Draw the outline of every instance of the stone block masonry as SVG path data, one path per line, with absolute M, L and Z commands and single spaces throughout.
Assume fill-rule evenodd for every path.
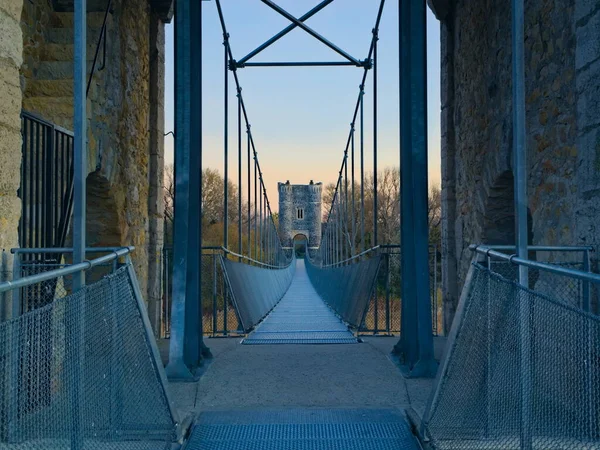
M 88 138 L 87 245 L 92 246 L 111 246 L 134 245 L 133 261 L 154 322 L 159 318 L 156 303 L 160 301 L 160 257 L 162 246 L 162 186 L 164 101 L 164 21 L 170 19 L 163 9 L 166 3 L 149 0 L 113 0 L 107 24 L 105 65 L 101 48 L 97 67 L 104 65 L 103 70 L 94 72 L 87 103 L 88 121 Z M 21 207 L 18 196 L 21 153 L 20 114 L 23 109 L 42 117 L 48 121 L 68 129 L 73 128 L 73 0 L 1 0 L 0 5 L 0 96 L 3 100 L 0 105 L 0 248 L 5 249 L 0 262 L 1 275 L 10 272 L 9 249 L 19 246 L 17 234 Z M 87 63 L 90 70 L 104 17 L 105 1 L 92 1 L 88 3 L 87 26 Z
M 301 235 L 307 238 L 309 248 L 313 249 L 319 247 L 321 242 L 322 206 L 322 183 L 315 183 L 311 181 L 309 185 L 296 185 L 290 184 L 288 180 L 286 183 L 278 182 L 279 202 L 279 228 L 280 238 L 284 247 L 293 247 L 294 236 Z
M 10 253 L 10 249 L 18 246 L 18 224 L 20 216 L 21 203 L 17 195 L 20 182 L 21 146 L 20 119 L 21 105 L 21 92 L 19 70 L 22 64 L 23 52 L 23 40 L 21 36 L 20 18 L 24 0 L 1 0 L 0 5 L 0 96 L 1 100 L 0 105 L 0 282 L 10 278 L 12 271 L 12 257 Z M 9 302 L 0 297 L 0 320 L 7 316 L 8 311 L 2 310 Z
M 512 164 L 512 82 L 511 13 L 510 2 L 502 0 L 483 2 L 452 0 L 441 17 L 441 61 L 442 195 L 444 328 L 448 331 L 472 255 L 467 247 L 472 243 L 514 244 L 514 210 Z M 525 0 L 526 121 L 528 162 L 529 242 L 534 245 L 599 245 L 600 241 L 598 223 L 600 216 L 600 25 L 600 3 L 596 0 Z

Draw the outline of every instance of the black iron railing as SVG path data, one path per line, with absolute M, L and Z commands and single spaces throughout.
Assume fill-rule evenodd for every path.
M 23 248 L 57 248 L 64 247 L 69 229 L 73 205 L 73 133 L 24 110 L 21 115 L 22 147 L 21 181 L 18 193 L 22 203 L 22 210 L 19 226 L 19 245 Z M 42 253 L 27 255 L 27 263 L 32 264 L 36 262 L 44 266 L 52 263 L 60 264 L 61 254 Z M 28 309 L 28 305 L 22 305 L 24 310 Z
M 19 229 L 19 242 L 21 247 L 36 248 L 63 247 L 69 226 L 72 205 L 73 157 L 73 133 L 44 120 L 30 113 L 23 111 L 21 115 L 22 119 L 22 151 L 21 182 L 19 193 L 22 203 L 22 212 Z

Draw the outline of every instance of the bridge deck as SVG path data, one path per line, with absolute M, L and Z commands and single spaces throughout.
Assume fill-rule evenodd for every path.
M 307 274 L 304 259 L 296 260 L 296 271 L 290 287 L 282 299 L 272 311 L 242 343 L 247 344 L 339 344 L 357 343 L 357 340 L 347 327 L 322 300 L 312 285 Z
M 183 414 L 197 417 L 185 450 L 209 449 L 213 450 L 296 449 L 415 450 L 419 448 L 407 422 L 405 410 L 422 410 L 431 385 L 431 380 L 422 380 L 413 387 L 387 357 L 398 337 L 370 337 L 360 343 L 318 296 L 309 281 L 303 261 L 299 261 L 292 285 L 282 300 L 244 343 L 275 343 L 283 345 L 241 345 L 238 339 L 212 339 L 207 343 L 216 357 L 198 383 L 172 383 L 170 387 Z M 331 338 L 336 333 L 356 345 L 328 345 L 340 341 L 340 337 Z M 324 345 L 295 345 L 317 343 Z
M 242 345 L 237 338 L 216 338 L 206 340 L 215 358 L 197 383 L 170 383 L 169 389 L 182 416 L 196 417 L 193 438 L 185 449 L 226 449 L 218 433 L 235 432 L 231 427 L 236 423 L 228 423 L 212 413 L 224 413 L 239 421 L 249 419 L 243 415 L 253 416 L 261 413 L 262 423 L 246 424 L 245 429 L 249 432 L 256 432 L 249 425 L 257 425 L 265 430 L 282 432 L 275 426 L 287 417 L 288 424 L 294 415 L 316 414 L 345 412 L 351 415 L 361 411 L 388 413 L 387 427 L 393 427 L 401 437 L 403 424 L 397 420 L 406 413 L 422 415 L 433 381 L 429 379 L 405 379 L 387 356 L 398 337 L 362 337 L 363 343 L 352 345 Z M 316 421 L 303 425 L 303 433 L 321 428 L 330 430 L 335 426 L 345 429 L 353 425 L 348 419 L 345 425 L 334 425 L 327 421 Z M 310 449 L 315 448 L 336 448 L 331 441 L 318 447 L 318 441 L 305 442 L 294 447 L 280 441 L 280 448 Z M 405 449 L 396 436 L 379 448 Z M 262 448 L 258 439 L 252 447 L 246 447 L 238 443 L 242 449 Z M 380 426 L 371 418 L 365 416 L 364 421 L 375 427 Z M 441 353 L 443 341 L 437 340 L 437 355 Z M 163 341 L 164 358 L 168 348 Z M 197 436 L 202 436 L 200 445 Z

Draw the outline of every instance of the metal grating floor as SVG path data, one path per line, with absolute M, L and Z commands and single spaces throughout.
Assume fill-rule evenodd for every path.
M 290 287 L 280 302 L 272 311 L 242 343 L 248 345 L 285 344 L 345 344 L 358 342 L 355 336 L 350 332 L 348 328 L 327 306 L 319 296 L 309 280 L 306 270 L 304 260 L 298 260 L 295 275 Z
M 349 410 L 337 409 L 333 410 L 313 409 L 276 409 L 264 411 L 230 411 L 206 412 L 201 414 L 186 445 L 184 450 L 373 450 L 419 450 L 418 445 L 401 411 L 389 409 L 353 409 Z

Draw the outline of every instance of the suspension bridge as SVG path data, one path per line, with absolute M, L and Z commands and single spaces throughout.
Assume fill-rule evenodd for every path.
M 72 138 L 73 159 L 68 176 L 61 174 L 59 197 L 66 199 L 60 237 L 72 229 L 72 247 L 14 248 L 13 280 L 0 283 L 0 300 L 10 305 L 11 317 L 0 323 L 0 449 L 212 449 L 216 450 L 277 449 L 600 449 L 600 321 L 597 314 L 600 277 L 590 266 L 591 246 L 528 246 L 527 229 L 523 71 L 523 1 L 513 0 L 514 163 L 516 243 L 507 247 L 473 243 L 467 250 L 473 257 L 451 328 L 443 331 L 437 325 L 436 253 L 428 243 L 425 0 L 398 1 L 400 42 L 401 244 L 381 242 L 378 234 L 377 125 L 377 57 L 378 33 L 385 1 L 378 2 L 369 49 L 363 60 L 351 55 L 304 23 L 334 0 L 325 0 L 298 18 L 270 0 L 260 0 L 291 24 L 243 58 L 236 59 L 220 1 L 176 0 L 176 179 L 173 259 L 167 270 L 173 290 L 165 320 L 169 339 L 156 339 L 132 261 L 135 247 L 86 247 L 86 1 L 75 1 L 75 117 Z M 272 211 L 241 86 L 240 70 L 268 66 L 347 66 L 362 71 L 357 99 L 324 229 L 301 249 L 284 245 Z M 224 121 L 223 246 L 203 247 L 202 210 L 202 17 L 208 6 L 215 7 L 223 31 Z M 254 62 L 252 58 L 297 27 L 344 59 L 328 61 Z M 367 82 L 373 82 L 373 194 L 371 234 L 366 234 L 364 127 Z M 229 205 L 229 81 L 233 79 L 237 101 L 237 205 Z M 393 336 L 391 291 L 399 291 L 399 338 Z M 370 337 L 365 335 L 367 316 L 373 319 Z M 234 224 L 229 222 L 231 207 L 238 209 Z M 305 209 L 299 208 L 296 219 L 305 221 Z M 237 228 L 236 239 L 230 239 L 230 226 Z M 322 194 L 312 183 L 306 192 Z M 321 227 L 320 213 L 312 219 Z

